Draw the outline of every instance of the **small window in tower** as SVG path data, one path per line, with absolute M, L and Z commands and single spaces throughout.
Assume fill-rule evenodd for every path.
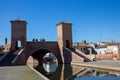
M 70 45 L 69 40 L 66 40 L 66 48 L 70 48 Z
M 16 42 L 16 49 L 22 48 L 21 47 L 21 41 L 19 40 L 17 41 Z
M 20 49 L 21 45 L 21 41 L 18 41 L 18 46 Z

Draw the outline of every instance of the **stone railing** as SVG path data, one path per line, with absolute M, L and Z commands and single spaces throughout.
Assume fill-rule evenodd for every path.
M 0 62 L 11 52 L 10 51 L 6 52 L 0 59 Z
M 12 64 L 14 64 L 21 54 L 24 50 L 25 49 L 21 49 L 15 58 L 13 59 Z
M 79 50 L 75 48 L 75 52 L 76 52 L 83 56 L 89 60 L 92 61 L 92 59 L 86 55 L 86 54 Z

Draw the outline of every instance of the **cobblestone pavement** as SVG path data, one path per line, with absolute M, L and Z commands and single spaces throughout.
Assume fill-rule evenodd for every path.
M 39 75 L 33 70 L 27 66 L 9 66 L 5 67 L 0 67 L 0 80 L 44 80 L 44 78 Z
M 91 62 L 77 63 L 71 63 L 74 65 L 83 66 L 97 68 L 106 69 L 111 70 L 120 71 L 120 60 L 104 60 L 95 62 Z

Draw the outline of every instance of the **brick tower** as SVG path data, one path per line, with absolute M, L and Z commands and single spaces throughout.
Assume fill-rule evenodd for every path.
M 58 43 L 60 51 L 62 58 L 63 63 L 64 63 L 64 59 L 63 55 L 64 57 L 63 49 L 66 48 L 72 48 L 72 23 L 62 22 L 58 24 L 57 25 L 57 31 Z
M 25 49 L 26 45 L 26 28 L 27 22 L 26 21 L 18 20 L 14 20 L 10 21 L 11 23 L 11 49 L 14 50 L 19 48 L 20 47 L 24 47 Z

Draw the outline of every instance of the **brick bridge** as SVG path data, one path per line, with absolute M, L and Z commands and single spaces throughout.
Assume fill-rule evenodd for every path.
M 30 56 L 32 56 L 33 60 L 34 58 L 36 59 L 40 62 L 42 61 L 43 57 L 46 53 L 51 52 L 55 55 L 58 61 L 58 63 L 64 63 L 79 62 L 87 60 L 91 61 L 86 56 L 82 55 L 81 56 L 81 52 L 76 52 L 75 49 L 73 51 L 72 46 L 72 25 L 71 23 L 63 22 L 60 23 L 56 25 L 57 27 L 57 39 L 59 40 L 55 41 L 27 41 L 27 34 L 26 30 L 27 22 L 22 20 L 13 20 L 9 22 L 11 22 L 11 51 L 17 51 L 19 48 L 19 54 L 18 52 L 16 53 L 14 52 L 13 54 L 17 55 L 16 56 L 13 62 L 15 63 L 13 64 L 25 64 L 30 61 L 28 61 Z M 50 36 L 54 35 L 55 34 L 51 34 Z M 19 47 L 20 48 L 22 49 L 20 50 Z

